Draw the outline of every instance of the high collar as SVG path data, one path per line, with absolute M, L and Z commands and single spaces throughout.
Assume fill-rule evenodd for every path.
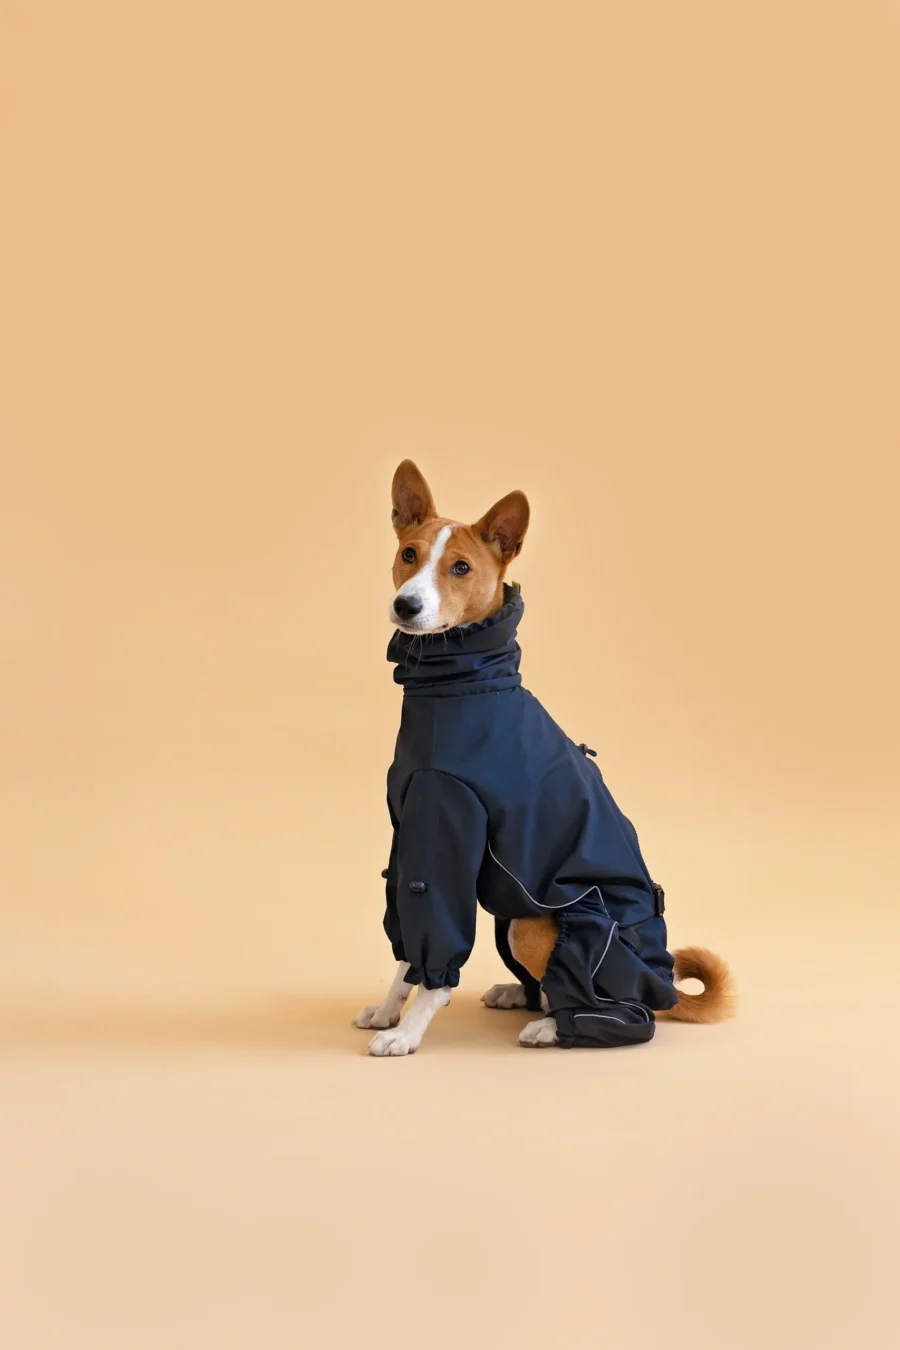
M 387 660 L 395 665 L 394 681 L 403 686 L 406 696 L 444 696 L 498 692 L 520 686 L 521 678 L 518 671 L 521 653 L 515 637 L 525 606 L 517 588 L 504 585 L 504 605 L 496 614 L 480 622 L 434 634 L 418 636 L 396 630 L 388 646 Z

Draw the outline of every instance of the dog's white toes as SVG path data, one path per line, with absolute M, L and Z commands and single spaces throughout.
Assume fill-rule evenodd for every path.
M 552 1017 L 546 1017 L 527 1024 L 520 1033 L 518 1043 L 524 1046 L 541 1048 L 556 1045 L 558 1040 L 556 1020 Z
M 396 1026 L 400 1022 L 401 1010 L 392 1008 L 385 1005 L 366 1005 L 353 1020 L 353 1025 L 361 1029 L 378 1029 Z
M 494 984 L 482 997 L 482 1001 L 488 1008 L 503 1009 L 526 1008 L 526 997 L 522 983 L 512 983 L 510 984 Z
M 369 1044 L 367 1051 L 369 1055 L 381 1057 L 405 1056 L 415 1052 L 417 1045 L 412 1042 L 408 1031 L 398 1028 L 379 1032 Z

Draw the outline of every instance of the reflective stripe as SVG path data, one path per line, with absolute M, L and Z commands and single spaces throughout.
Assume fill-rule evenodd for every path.
M 489 840 L 488 842 L 488 851 L 491 857 L 510 878 L 514 880 L 531 902 L 537 906 L 551 911 L 568 907 L 584 899 L 594 891 L 598 894 L 605 913 L 609 917 L 599 885 L 594 884 L 573 900 L 569 901 L 557 906 L 550 906 L 537 901 L 528 891 L 524 885 L 501 861 L 494 852 Z

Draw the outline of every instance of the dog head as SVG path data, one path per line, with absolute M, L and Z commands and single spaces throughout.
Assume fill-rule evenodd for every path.
M 519 554 L 529 522 L 529 504 L 523 492 L 515 491 L 502 498 L 474 524 L 468 525 L 439 516 L 425 478 L 411 460 L 404 460 L 395 471 L 392 488 L 392 521 L 399 541 L 393 567 L 394 594 L 390 608 L 390 621 L 407 634 L 429 634 L 483 620 L 502 606 L 503 581 L 509 563 Z

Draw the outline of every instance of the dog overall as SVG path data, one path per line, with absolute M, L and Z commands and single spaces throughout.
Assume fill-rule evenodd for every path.
M 530 1008 L 539 1009 L 541 988 L 557 1022 L 559 1046 L 617 1046 L 648 1041 L 655 1031 L 654 1010 L 671 1008 L 677 1000 L 663 912 L 663 893 L 647 873 L 634 828 L 617 807 L 587 747 L 574 745 L 521 682 L 516 632 L 525 607 L 516 588 L 505 587 L 503 608 L 487 621 L 421 638 L 396 631 L 387 651 L 404 692 L 401 723 L 388 780 L 388 804 L 394 833 L 386 881 L 385 929 L 396 959 L 411 964 L 405 980 L 431 988 L 458 985 L 459 972 L 474 945 L 477 903 L 494 916 L 497 947 L 506 965 L 523 983 Z M 508 939 L 510 921 L 551 913 L 559 920 L 559 935 L 540 986 L 513 958 Z

